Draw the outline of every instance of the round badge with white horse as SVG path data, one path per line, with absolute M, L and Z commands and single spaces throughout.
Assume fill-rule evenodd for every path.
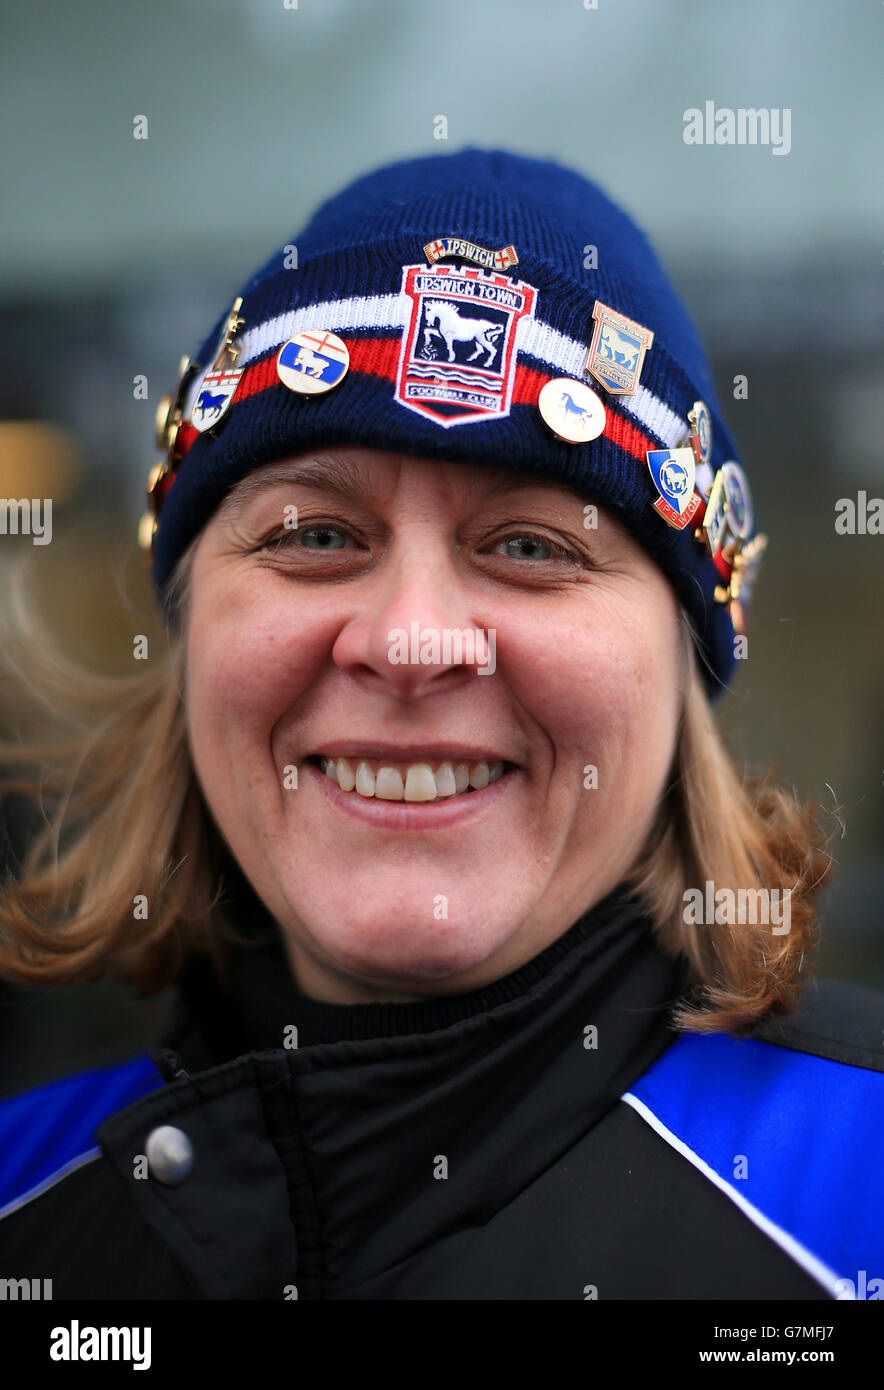
M 605 407 L 596 392 L 579 380 L 567 378 L 556 378 L 547 382 L 539 392 L 538 405 L 542 418 L 557 437 L 568 442 L 579 443 L 590 441 L 603 433 L 606 419 Z

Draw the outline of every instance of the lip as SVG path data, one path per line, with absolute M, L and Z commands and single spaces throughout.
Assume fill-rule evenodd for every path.
M 305 762 L 302 766 L 318 781 L 320 794 L 326 796 L 333 808 L 375 828 L 399 831 L 417 831 L 440 830 L 482 817 L 493 809 L 500 797 L 506 795 L 518 770 L 512 767 L 498 779 L 484 788 L 439 802 L 417 803 L 394 802 L 364 797 L 355 792 L 343 792 L 332 779 L 313 763 Z
M 475 763 L 483 760 L 515 763 L 514 759 L 503 753 L 454 743 L 394 744 L 381 742 L 370 744 L 350 743 L 333 743 L 316 747 L 311 756 L 358 758 L 377 760 L 386 758 L 394 762 L 402 762 L 435 759 Z

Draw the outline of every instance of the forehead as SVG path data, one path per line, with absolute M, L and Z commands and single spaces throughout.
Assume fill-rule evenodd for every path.
M 536 473 L 482 464 L 441 463 L 437 460 L 378 450 L 349 449 L 324 450 L 289 459 L 275 461 L 253 471 L 235 485 L 222 504 L 221 513 L 226 516 L 240 512 L 253 499 L 260 496 L 272 487 L 286 484 L 309 486 L 346 497 L 377 499 L 393 496 L 403 473 L 431 469 L 437 477 L 443 474 L 450 486 L 479 497 L 491 497 L 524 490 L 539 490 L 575 501 L 585 502 L 585 496 L 574 489 Z

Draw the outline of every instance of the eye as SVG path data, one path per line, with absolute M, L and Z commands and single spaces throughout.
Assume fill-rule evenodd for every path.
M 555 543 L 546 537 L 535 533 L 520 532 L 501 539 L 495 543 L 495 550 L 500 546 L 522 546 L 528 548 L 529 553 L 525 556 L 523 550 L 523 558 L 536 561 L 543 561 L 553 557 L 566 559 L 574 563 L 583 563 L 581 557 L 573 551 Z M 536 553 L 538 548 L 545 548 L 548 554 Z M 511 550 L 507 558 L 519 558 Z M 530 553 L 533 547 L 535 553 Z
M 347 533 L 335 525 L 323 523 L 317 523 L 312 525 L 295 528 L 286 528 L 277 532 L 261 545 L 260 549 L 275 551 L 281 548 L 290 548 L 314 549 L 324 552 L 345 548 L 343 544 L 336 543 L 349 538 Z M 315 538 L 316 544 L 307 544 L 307 538 Z

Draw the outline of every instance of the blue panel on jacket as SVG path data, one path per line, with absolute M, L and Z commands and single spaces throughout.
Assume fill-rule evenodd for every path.
M 165 1083 L 148 1055 L 143 1054 L 130 1061 L 110 1067 L 94 1069 L 57 1080 L 0 1101 L 0 1215 L 8 1204 L 28 1193 L 75 1160 L 96 1149 L 95 1130 L 107 1118 Z
M 884 1191 L 878 1158 L 884 1141 L 884 1073 L 751 1039 L 739 1040 L 727 1035 L 685 1034 L 626 1093 L 638 1099 L 666 1129 L 724 1182 L 730 1194 L 747 1202 L 829 1270 L 831 1292 L 845 1296 L 835 1281 L 848 1278 L 864 1288 L 859 1272 L 884 1278 Z

